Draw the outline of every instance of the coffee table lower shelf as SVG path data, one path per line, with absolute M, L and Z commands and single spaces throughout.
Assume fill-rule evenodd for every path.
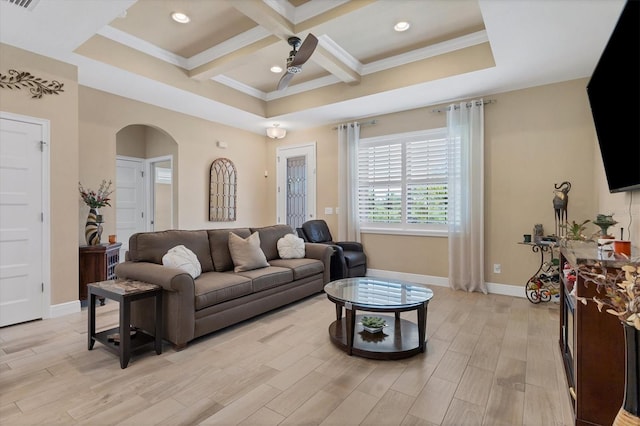
M 371 333 L 364 330 L 360 322 L 363 315 L 356 315 L 356 327 L 354 331 L 354 338 L 352 354 L 371 359 L 388 360 L 403 359 L 420 353 L 418 325 L 410 321 L 400 318 L 396 320 L 394 316 L 384 316 L 376 315 L 386 320 L 387 325 L 380 333 Z M 348 352 L 347 339 L 347 322 L 345 317 L 333 322 L 329 327 L 330 340 L 337 346 Z

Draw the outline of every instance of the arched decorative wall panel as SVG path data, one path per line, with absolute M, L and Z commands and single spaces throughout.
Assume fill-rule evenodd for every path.
M 209 221 L 217 222 L 236 221 L 237 171 L 232 161 L 226 158 L 219 158 L 213 161 L 210 170 L 209 218 Z

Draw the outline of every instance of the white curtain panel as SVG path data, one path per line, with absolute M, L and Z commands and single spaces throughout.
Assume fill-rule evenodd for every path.
M 448 189 L 449 193 L 448 204 L 448 235 L 449 285 L 452 289 L 488 293 L 484 278 L 484 224 L 483 211 L 484 189 L 483 157 L 484 145 L 484 118 L 483 99 L 450 106 L 447 113 L 449 173 Z
M 358 122 L 343 124 L 338 126 L 338 182 L 339 184 L 338 241 L 352 241 L 361 242 L 358 212 L 358 195 L 357 166 L 358 148 L 360 129 Z

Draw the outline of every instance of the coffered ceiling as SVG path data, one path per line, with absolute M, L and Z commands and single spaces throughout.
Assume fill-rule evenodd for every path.
M 27 8 L 14 4 L 26 0 L 0 0 L 0 41 L 78 65 L 80 84 L 260 133 L 274 121 L 292 129 L 391 112 L 475 96 L 588 76 L 592 71 L 623 6 L 624 0 L 191 0 L 32 0 Z M 286 40 L 292 35 L 304 40 L 310 32 L 319 39 L 318 46 L 286 90 L 275 90 L 284 71 L 270 72 L 273 65 L 285 69 L 291 47 Z M 183 25 L 170 19 L 173 12 L 181 12 L 189 16 L 190 22 Z M 399 21 L 410 22 L 409 30 L 397 33 L 392 27 Z

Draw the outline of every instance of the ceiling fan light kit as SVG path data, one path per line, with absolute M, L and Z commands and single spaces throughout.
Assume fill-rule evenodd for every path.
M 286 130 L 283 128 L 279 127 L 279 124 L 275 123 L 273 126 L 266 129 L 266 133 L 269 138 L 276 139 L 281 139 L 285 137 L 286 135 Z

